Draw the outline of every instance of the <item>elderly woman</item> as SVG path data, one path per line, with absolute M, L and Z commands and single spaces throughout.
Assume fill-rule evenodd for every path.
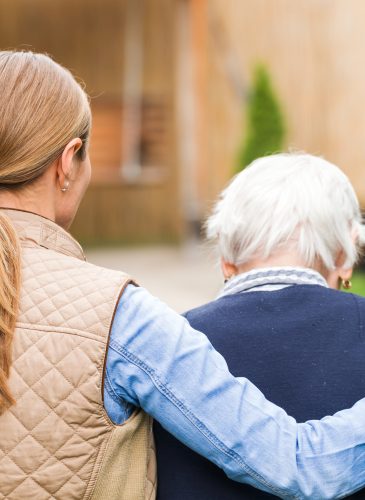
M 220 256 L 225 285 L 217 299 L 185 314 L 193 327 L 206 333 L 213 345 L 225 358 L 234 376 L 247 376 L 271 399 L 299 421 L 322 417 L 355 403 L 365 391 L 365 333 L 364 328 L 365 298 L 339 291 L 340 286 L 350 289 L 352 269 L 364 240 L 364 232 L 357 198 L 347 177 L 335 166 L 320 158 L 304 154 L 278 154 L 257 160 L 237 176 L 223 193 L 207 223 L 208 237 L 216 242 Z M 156 431 L 159 473 L 159 500 L 260 499 L 270 495 L 228 481 L 220 471 L 176 441 L 157 426 Z M 364 490 L 353 497 L 365 498 Z
M 80 246 L 67 231 L 89 182 L 91 167 L 88 151 L 91 116 L 87 96 L 68 71 L 43 55 L 26 52 L 0 52 L 0 319 L 0 498 L 12 500 L 36 499 L 151 500 L 155 497 L 155 470 L 150 415 L 183 442 L 221 467 L 231 478 L 279 495 L 300 498 L 331 498 L 365 486 L 365 400 L 327 420 L 298 424 L 281 409 L 265 400 L 260 391 L 247 380 L 238 380 L 229 373 L 225 361 L 212 347 L 205 336 L 191 328 L 188 322 L 134 283 L 128 275 L 88 264 Z M 248 316 L 243 330 L 248 336 L 251 328 Z M 263 326 L 262 334 L 271 332 L 271 325 Z M 298 332 L 293 322 L 291 334 Z

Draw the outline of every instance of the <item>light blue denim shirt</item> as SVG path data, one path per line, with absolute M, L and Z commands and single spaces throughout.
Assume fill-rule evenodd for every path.
M 331 499 L 343 497 L 365 486 L 365 398 L 358 402 L 349 410 L 344 410 L 331 417 L 299 424 L 282 409 L 267 401 L 259 390 L 245 378 L 236 379 L 228 371 L 225 360 L 213 348 L 204 335 L 191 328 L 186 320 L 143 289 L 129 285 L 120 300 L 113 324 L 108 352 L 105 389 L 105 407 L 112 420 L 121 424 L 130 415 L 135 406 L 141 407 L 181 441 L 222 468 L 229 477 L 240 482 L 245 482 L 283 498 Z

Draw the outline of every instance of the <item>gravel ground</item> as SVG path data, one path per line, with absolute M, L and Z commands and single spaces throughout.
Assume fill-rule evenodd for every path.
M 164 301 L 178 312 L 182 312 L 202 304 L 214 298 L 222 285 L 222 279 L 217 261 L 211 250 L 200 243 L 191 242 L 179 247 L 161 246 L 130 248 L 86 250 L 88 260 L 98 265 L 125 271 L 134 277 L 140 285 L 148 289 L 151 293 Z

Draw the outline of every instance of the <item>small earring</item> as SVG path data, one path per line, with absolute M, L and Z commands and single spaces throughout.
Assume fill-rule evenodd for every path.
M 63 192 L 66 192 L 68 190 L 69 186 L 69 182 L 70 181 L 66 180 L 63 188 L 61 188 L 62 193 Z
M 227 277 L 224 279 L 224 284 L 225 284 L 231 279 L 233 275 L 231 275 Z
M 352 284 L 350 280 L 342 280 L 342 285 L 344 289 L 350 289 L 352 286 Z

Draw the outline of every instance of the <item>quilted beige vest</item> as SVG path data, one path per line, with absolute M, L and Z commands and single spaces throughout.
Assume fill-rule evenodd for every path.
M 10 384 L 17 403 L 0 418 L 0 499 L 19 500 L 73 499 L 110 500 L 142 500 L 155 498 L 156 470 L 153 450 L 150 418 L 141 411 L 136 411 L 126 423 L 118 427 L 109 420 L 103 406 L 103 383 L 105 356 L 112 319 L 119 296 L 130 279 L 122 273 L 94 266 L 86 262 L 81 247 L 69 234 L 49 220 L 28 212 L 3 210 L 12 220 L 21 240 L 23 265 L 21 305 L 14 341 L 12 366 Z

